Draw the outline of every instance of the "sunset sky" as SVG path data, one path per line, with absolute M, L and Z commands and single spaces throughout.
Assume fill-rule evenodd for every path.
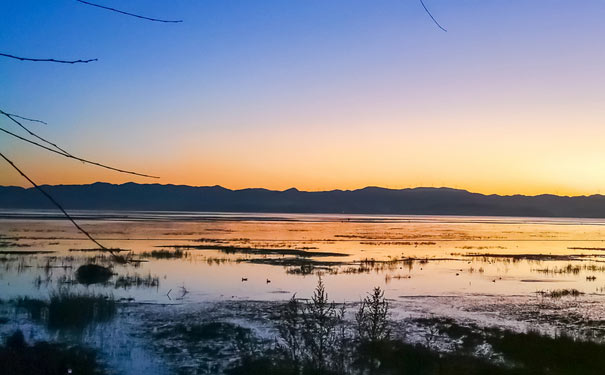
M 416 0 L 276 0 L 272 1 L 190 0 L 98 0 L 94 2 L 154 17 L 185 20 L 179 24 L 154 23 L 112 13 L 70 0 L 0 1 L 0 53 L 42 58 L 99 58 L 98 62 L 72 65 L 24 62 L 0 57 L 0 110 L 47 121 L 49 126 L 27 123 L 31 128 L 76 155 L 115 166 L 161 176 L 159 180 L 139 178 L 97 168 L 42 151 L 0 133 L 0 149 L 39 184 L 80 184 L 101 181 L 225 186 L 229 188 L 262 187 L 279 190 L 294 187 L 303 190 L 350 189 L 372 186 L 399 188 L 422 186 L 448 186 L 482 193 L 525 194 L 552 193 L 570 195 L 605 193 L 605 1 L 471 1 L 425 0 L 426 5 L 448 32 L 439 30 Z M 6 164 L 0 164 L 0 185 L 29 185 Z M 6 118 L 1 118 L 0 127 L 26 136 Z

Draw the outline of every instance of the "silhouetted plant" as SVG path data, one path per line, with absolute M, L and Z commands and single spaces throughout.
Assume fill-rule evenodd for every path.
M 390 339 L 389 316 L 389 306 L 380 287 L 375 287 L 372 293 L 363 299 L 356 315 L 357 328 L 359 339 L 363 342 L 375 343 L 381 341 Z
M 336 329 L 339 322 L 339 317 L 336 311 L 336 307 L 334 302 L 329 302 L 328 297 L 323 282 L 320 278 L 311 300 L 306 303 L 302 316 L 303 320 L 303 339 L 306 346 L 312 367 L 321 373 L 328 369 L 330 356 L 336 336 Z
M 303 304 L 293 296 L 280 312 L 278 330 L 281 343 L 276 346 L 286 363 L 278 364 L 281 368 L 291 368 L 294 373 L 317 374 L 344 374 L 348 365 L 351 349 L 349 345 L 352 341 L 345 324 L 345 305 L 338 310 L 335 303 L 329 301 L 323 282 L 320 278 L 311 300 Z
M 294 294 L 286 305 L 281 309 L 280 314 L 281 323 L 278 327 L 280 337 L 283 343 L 282 347 L 285 353 L 286 358 L 291 361 L 297 366 L 299 366 L 303 359 L 302 318 L 300 312 L 300 304 Z

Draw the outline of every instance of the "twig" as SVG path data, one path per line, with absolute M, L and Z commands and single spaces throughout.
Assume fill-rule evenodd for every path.
M 44 149 L 51 152 L 61 155 L 65 157 L 80 161 L 85 163 L 97 166 L 122 173 L 135 175 L 143 177 L 159 179 L 160 177 L 124 170 L 95 162 L 84 159 L 68 154 L 61 152 L 45 146 L 34 141 L 27 139 L 0 127 L 0 131 L 10 135 L 23 141 L 34 145 Z
M 0 114 L 1 114 L 7 117 L 23 129 L 29 134 L 42 141 L 54 147 L 58 150 L 65 154 L 70 155 L 72 155 L 54 143 L 51 142 L 39 136 L 31 131 L 13 117 L 13 115 L 7 113 L 1 110 L 0 109 Z
M 424 1 L 423 0 L 419 0 L 422 6 L 426 12 L 430 17 L 435 24 L 442 30 L 445 32 L 447 32 L 447 30 L 439 24 L 439 23 L 433 16 L 424 3 Z
M 44 62 L 49 62 L 69 64 L 83 63 L 87 63 L 91 62 L 98 61 L 98 59 L 94 59 L 80 60 L 82 59 L 76 60 L 61 60 L 49 58 L 47 59 L 41 58 L 29 58 L 21 57 L 3 53 L 0 53 L 0 56 L 6 57 L 19 60 L 21 61 Z
M 104 6 L 97 4 L 92 3 L 82 0 L 75 0 L 77 1 L 84 4 L 104 9 L 122 14 L 138 18 L 156 22 L 171 23 L 179 23 L 184 22 L 181 20 L 167 20 L 152 18 L 122 11 L 114 8 Z
M 6 156 L 0 152 L 0 156 L 16 170 L 22 176 L 27 180 L 39 191 L 55 205 L 65 216 L 68 219 L 72 222 L 74 226 L 94 243 L 102 249 L 108 251 L 113 254 L 112 250 L 105 247 L 96 240 L 74 220 L 56 200 L 44 190 L 39 186 L 22 171 L 10 160 Z
M 33 122 L 41 123 L 42 124 L 47 125 L 49 124 L 45 122 L 40 120 L 34 119 L 29 118 L 20 116 L 15 114 L 3 112 L 4 114 L 12 117 L 17 118 L 28 121 Z

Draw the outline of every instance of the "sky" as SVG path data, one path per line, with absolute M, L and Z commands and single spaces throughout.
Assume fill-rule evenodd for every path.
M 0 52 L 27 57 L 73 59 L 99 58 L 96 62 L 72 65 L 19 61 L 0 57 L 0 110 L 43 120 L 49 125 L 26 123 L 37 133 L 59 144 L 72 154 L 114 166 L 160 176 L 157 180 L 121 174 L 65 159 L 0 133 L 0 150 L 39 184 L 82 184 L 100 181 L 224 186 L 235 189 L 253 187 L 311 190 L 354 189 L 372 185 L 393 188 L 449 186 L 487 194 L 538 194 L 585 195 L 605 193 L 605 78 L 604 69 L 605 1 L 423 0 L 437 20 L 449 31 L 443 32 L 433 23 L 418 0 L 96 0 L 100 4 L 152 17 L 184 20 L 175 24 L 150 22 L 87 6 L 73 0 L 0 1 Z M 7 163 L 0 164 L 0 185 L 29 186 Z M 6 118 L 1 118 L 0 127 L 27 136 Z

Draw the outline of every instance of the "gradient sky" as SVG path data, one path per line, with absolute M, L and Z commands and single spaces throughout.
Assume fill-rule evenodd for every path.
M 420 186 L 449 186 L 483 193 L 522 194 L 554 193 L 567 195 L 605 193 L 605 47 L 605 1 L 470 1 L 424 0 L 428 7 L 448 32 L 437 29 L 417 0 L 243 0 L 95 0 L 101 4 L 160 18 L 185 19 L 181 24 L 152 23 L 86 6 L 72 0 L 0 1 L 0 52 L 30 57 L 99 58 L 98 62 L 76 65 L 23 62 L 0 57 L 0 110 L 48 121 L 48 126 L 29 124 L 32 128 L 78 156 L 163 177 L 156 181 L 115 173 L 48 154 L 0 133 L 0 149 L 40 184 L 136 181 L 197 185 L 221 185 L 231 188 L 260 187 L 279 189 L 294 187 L 307 190 L 352 189 L 370 185 L 397 188 Z M 5 164 L 0 164 L 0 184 L 28 186 L 21 177 Z M 0 126 L 13 131 L 20 131 L 3 117 Z

